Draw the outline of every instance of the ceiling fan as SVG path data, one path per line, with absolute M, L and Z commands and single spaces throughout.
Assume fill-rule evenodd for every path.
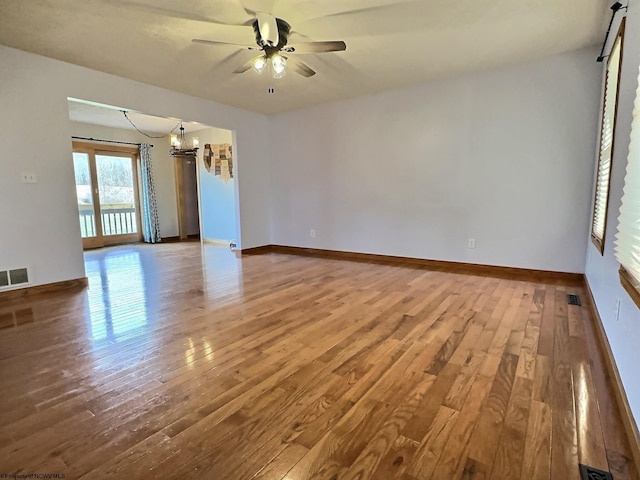
M 263 52 L 236 69 L 233 73 L 243 73 L 252 68 L 260 75 L 270 65 L 274 78 L 282 78 L 286 73 L 286 68 L 289 63 L 295 72 L 305 77 L 310 77 L 316 74 L 314 70 L 297 58 L 283 55 L 283 53 L 289 54 L 302 53 L 300 54 L 334 52 L 346 50 L 346 45 L 344 41 L 323 41 L 299 43 L 295 45 L 287 45 L 288 37 L 291 31 L 291 25 L 284 20 L 263 12 L 256 12 L 256 18 L 252 21 L 253 29 L 255 33 L 257 47 L 219 41 L 200 39 L 192 39 L 192 42 L 211 45 L 232 46 L 255 51 Z

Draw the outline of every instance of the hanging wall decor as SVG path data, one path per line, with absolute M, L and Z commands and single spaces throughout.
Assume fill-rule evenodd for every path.
M 233 176 L 232 145 L 227 143 L 223 144 L 205 144 L 204 158 L 205 168 L 216 176 L 219 176 L 226 184 Z
M 212 166 L 212 154 L 211 145 L 209 144 L 205 144 L 204 152 L 203 155 L 203 159 L 205 167 L 208 172 L 211 172 Z

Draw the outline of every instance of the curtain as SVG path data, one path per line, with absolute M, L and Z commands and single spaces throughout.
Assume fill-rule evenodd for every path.
M 637 285 L 640 281 L 640 71 L 638 77 L 638 86 L 634 106 L 628 157 L 622 199 L 622 204 L 619 211 L 618 224 L 618 230 L 615 242 L 615 254 L 620 263 L 634 278 Z
M 144 143 L 140 145 L 140 163 L 141 179 L 142 221 L 143 238 L 146 243 L 156 243 L 161 241 L 155 188 L 154 183 L 152 165 L 150 155 L 150 145 Z

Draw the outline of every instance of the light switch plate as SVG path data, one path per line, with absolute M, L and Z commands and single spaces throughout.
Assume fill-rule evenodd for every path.
M 37 177 L 35 173 L 31 172 L 22 172 L 21 177 L 21 182 L 24 184 L 33 184 L 37 183 Z

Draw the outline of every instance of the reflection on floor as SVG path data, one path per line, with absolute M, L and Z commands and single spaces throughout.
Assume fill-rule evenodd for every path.
M 153 272 L 145 272 L 141 264 L 141 255 L 137 250 L 105 250 L 87 253 L 85 261 L 86 274 L 89 279 L 89 311 L 91 338 L 95 341 L 107 340 L 113 342 L 125 340 L 145 333 L 145 325 L 149 324 L 152 309 L 147 308 L 146 290 L 148 289 L 146 282 L 146 274 L 152 282 Z
M 185 271 L 179 267 L 168 274 L 158 262 L 156 255 L 164 246 L 123 246 L 89 251 L 85 253 L 86 272 L 89 282 L 88 300 L 91 337 L 94 341 L 121 342 L 147 333 L 158 319 L 163 305 L 171 311 L 171 302 L 178 300 L 184 295 L 204 296 L 206 300 L 221 303 L 230 299 L 237 299 L 240 292 L 239 281 L 241 273 L 236 255 L 225 247 L 198 244 L 202 262 L 194 266 L 191 262 Z M 199 287 L 183 293 L 177 282 L 184 282 L 184 277 L 188 277 L 190 283 L 195 283 Z M 168 247 L 172 252 L 169 257 L 182 254 L 182 247 L 173 245 Z M 195 244 L 185 250 L 189 252 L 194 250 Z
M 611 394 L 586 307 L 566 306 L 568 292 L 586 297 L 581 285 L 529 282 L 381 265 L 273 254 L 237 258 L 228 248 L 185 243 L 112 247 L 85 253 L 89 289 L 15 300 L 0 305 L 0 474 L 59 473 L 70 479 L 118 479 L 323 480 L 578 479 L 578 462 L 613 471 L 616 480 L 637 480 L 618 411 Z

